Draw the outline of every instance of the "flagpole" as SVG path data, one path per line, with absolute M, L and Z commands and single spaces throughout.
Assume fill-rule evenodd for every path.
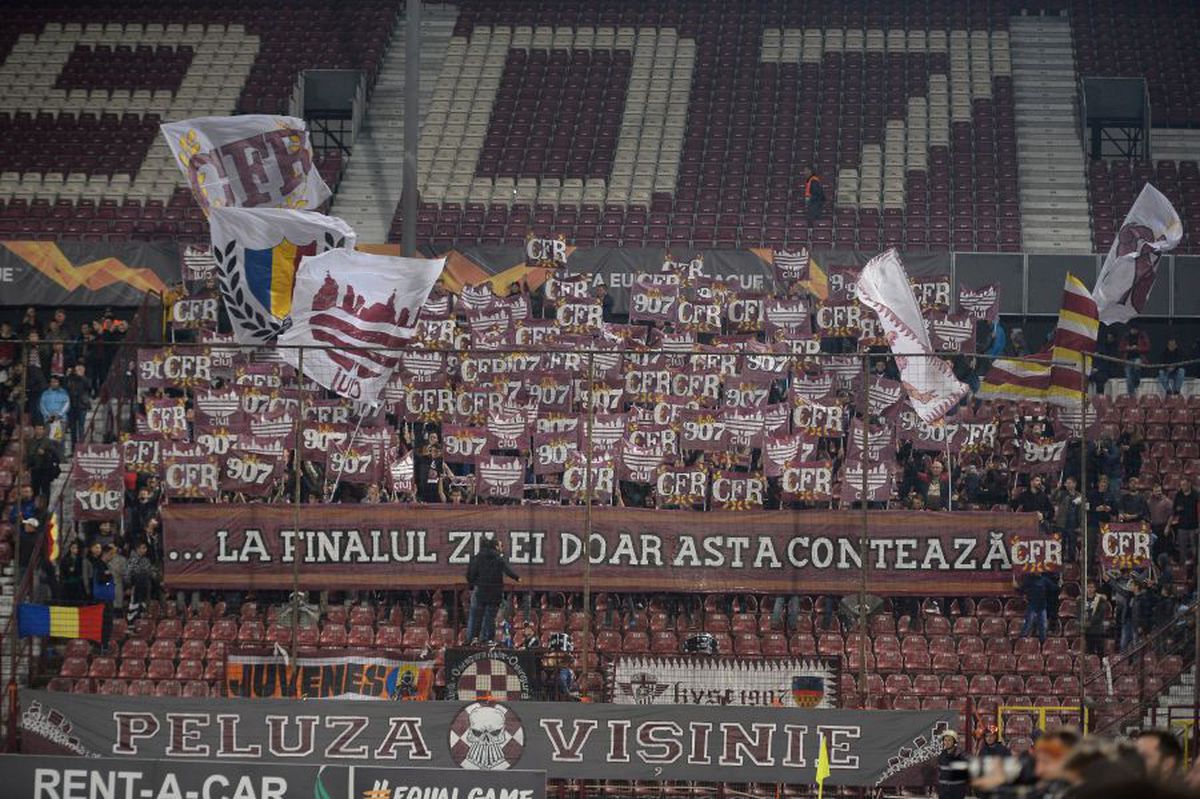
M 580 684 L 580 695 L 586 697 L 588 693 L 586 678 L 588 662 L 592 611 L 591 606 L 591 573 L 590 542 L 592 531 L 592 483 L 591 476 L 592 460 L 594 452 L 593 439 L 595 414 L 594 351 L 589 353 L 588 368 L 588 413 L 586 435 L 586 460 L 584 471 L 584 496 L 585 500 L 583 605 L 584 619 L 583 623 L 582 662 L 584 674 Z
M 333 487 L 328 496 L 328 501 L 331 502 L 336 494 L 336 491 L 340 483 L 340 479 L 344 471 L 345 465 L 345 455 L 349 452 L 360 429 L 363 419 L 363 415 L 360 411 L 358 422 L 350 438 L 341 454 L 342 456 L 340 468 L 338 469 Z
M 297 377 L 300 389 L 296 418 L 294 425 L 294 443 L 293 460 L 294 470 L 292 538 L 293 544 L 292 584 L 289 601 L 292 613 L 291 628 L 291 655 L 294 662 L 298 654 L 298 639 L 300 606 L 298 594 L 299 590 L 299 567 L 301 556 L 301 549 L 299 540 L 301 489 L 303 474 L 301 432 L 305 398 L 303 365 L 304 359 L 304 346 L 298 349 L 297 370 Z
M 19 388 L 20 405 L 17 412 L 17 425 L 19 466 L 16 470 L 14 485 L 17 501 L 17 529 L 13 537 L 14 601 L 13 614 L 17 613 L 16 601 L 20 600 L 23 574 L 20 567 L 22 519 L 20 499 L 27 454 L 27 443 L 24 423 L 28 384 L 28 374 L 30 355 L 30 344 L 26 337 L 21 348 L 22 367 Z M 17 678 L 20 655 L 20 638 L 15 634 L 9 638 L 10 654 L 10 678 L 7 686 L 6 710 L 7 740 L 15 744 L 18 712 L 18 695 Z M 36 511 L 36 495 L 33 505 Z
M 870 689 L 868 680 L 866 659 L 868 651 L 867 617 L 865 613 L 867 585 L 868 491 L 869 384 L 870 380 L 870 351 L 863 352 L 863 385 L 860 398 L 861 420 L 861 431 L 860 463 L 861 471 L 861 531 L 859 545 L 860 575 L 859 598 L 857 612 L 858 616 L 860 667 L 860 693 L 864 707 L 870 707 Z
M 951 468 L 951 455 L 949 435 L 945 435 L 945 469 L 948 480 L 948 487 L 946 500 L 947 502 L 947 510 L 953 512 L 953 472 Z M 943 431 L 946 432 L 946 426 L 943 418 Z
M 1089 564 L 1087 482 L 1087 440 L 1089 400 L 1087 390 L 1088 385 L 1086 371 L 1087 355 L 1080 350 L 1081 421 L 1080 434 L 1080 491 L 1082 496 L 1079 531 L 1080 544 L 1078 550 L 1081 557 L 1081 585 L 1080 600 L 1081 604 L 1080 621 L 1080 651 L 1085 656 L 1079 659 L 1080 665 L 1079 683 L 1080 689 L 1079 698 L 1082 730 L 1086 734 L 1088 730 L 1086 704 L 1086 663 L 1087 645 L 1086 632 L 1088 625 L 1087 591 L 1089 575 Z

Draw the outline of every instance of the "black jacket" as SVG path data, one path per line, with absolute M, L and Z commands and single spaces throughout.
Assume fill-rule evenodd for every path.
M 519 577 L 509 566 L 500 552 L 489 546 L 484 546 L 470 561 L 467 572 L 467 581 L 469 586 L 478 590 L 480 601 L 486 603 L 498 603 L 502 597 L 504 575 L 518 581 Z
M 968 792 L 968 785 L 965 766 L 965 762 L 968 758 L 961 752 L 956 749 L 951 752 L 944 750 L 940 753 L 937 760 L 938 770 L 938 778 L 937 793 L 938 799 L 965 799 Z

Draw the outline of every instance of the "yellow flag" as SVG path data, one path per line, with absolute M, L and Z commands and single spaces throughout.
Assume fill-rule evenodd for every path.
M 816 780 L 818 788 L 818 799 L 822 799 L 823 795 L 823 783 L 830 775 L 830 766 L 828 750 L 824 733 L 819 736 L 819 752 L 816 770 Z
M 57 512 L 52 512 L 49 518 L 47 526 L 47 539 L 46 543 L 48 558 L 52 562 L 58 560 L 60 553 L 60 549 L 58 537 L 58 527 Z

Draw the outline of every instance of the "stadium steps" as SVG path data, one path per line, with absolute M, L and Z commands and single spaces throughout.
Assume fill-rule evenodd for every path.
M 401 197 L 404 148 L 404 126 L 406 25 L 403 10 L 382 65 L 366 114 L 331 212 L 347 221 L 357 232 L 359 242 L 378 243 L 386 241 L 391 220 Z M 458 15 L 456 6 L 440 5 L 423 5 L 421 12 L 420 111 L 423 121 L 427 114 L 440 70 Z
M 1186 670 L 1158 696 L 1157 709 L 1147 708 L 1143 721 L 1143 727 L 1147 728 L 1158 727 L 1165 728 L 1171 717 L 1171 708 L 1174 708 L 1175 718 L 1185 717 L 1191 719 L 1190 708 L 1193 704 L 1196 669 L 1194 664 Z
M 1018 172 L 1024 248 L 1031 252 L 1092 252 L 1092 242 L 1083 149 L 1080 144 L 1076 113 L 1076 81 L 1069 21 L 1061 17 L 1014 17 L 1009 21 L 1018 153 Z
M 1168 129 L 1156 128 L 1151 131 L 1151 157 L 1156 160 L 1173 160 L 1177 161 L 1188 160 L 1200 160 L 1200 130 L 1188 129 Z

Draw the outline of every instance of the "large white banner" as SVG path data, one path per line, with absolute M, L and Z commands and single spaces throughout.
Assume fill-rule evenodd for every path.
M 264 207 L 315 209 L 331 196 L 331 192 L 314 166 L 311 146 L 305 122 L 295 117 L 266 115 L 241 115 L 222 117 L 204 117 L 162 124 L 161 130 L 199 205 L 207 212 L 210 208 L 233 207 Z
M 298 350 L 282 349 L 280 355 L 314 381 L 340 395 L 356 401 L 375 402 L 399 363 L 400 353 L 414 335 L 419 313 L 443 268 L 445 259 L 417 259 L 375 255 L 339 248 L 317 256 L 304 258 L 297 273 L 289 325 L 279 338 L 279 344 L 317 347 L 306 351 L 301 365 Z
M 902 385 L 917 415 L 928 424 L 939 420 L 969 391 L 968 387 L 956 379 L 950 366 L 941 357 L 932 357 L 932 346 L 908 276 L 895 249 L 890 249 L 871 260 L 863 269 L 857 283 L 857 295 L 860 301 L 876 313 L 900 373 Z
M 278 336 L 291 309 L 296 270 L 302 258 L 340 248 L 353 249 L 357 240 L 354 230 L 341 219 L 312 212 L 271 208 L 213 208 L 209 217 L 213 256 L 220 285 L 236 341 L 245 344 L 266 344 Z
M 1174 249 L 1181 240 L 1183 233 L 1180 218 L 1168 199 L 1147 182 L 1130 209 L 1110 248 L 1097 279 L 1093 295 L 1098 307 L 1100 321 L 1109 324 L 1128 321 L 1141 313 L 1155 281 L 1158 261 L 1161 255 Z
M 615 660 L 611 673 L 613 703 L 646 705 L 675 704 L 818 708 L 833 708 L 838 706 L 839 661 L 835 658 L 758 658 L 675 655 L 622 655 Z

